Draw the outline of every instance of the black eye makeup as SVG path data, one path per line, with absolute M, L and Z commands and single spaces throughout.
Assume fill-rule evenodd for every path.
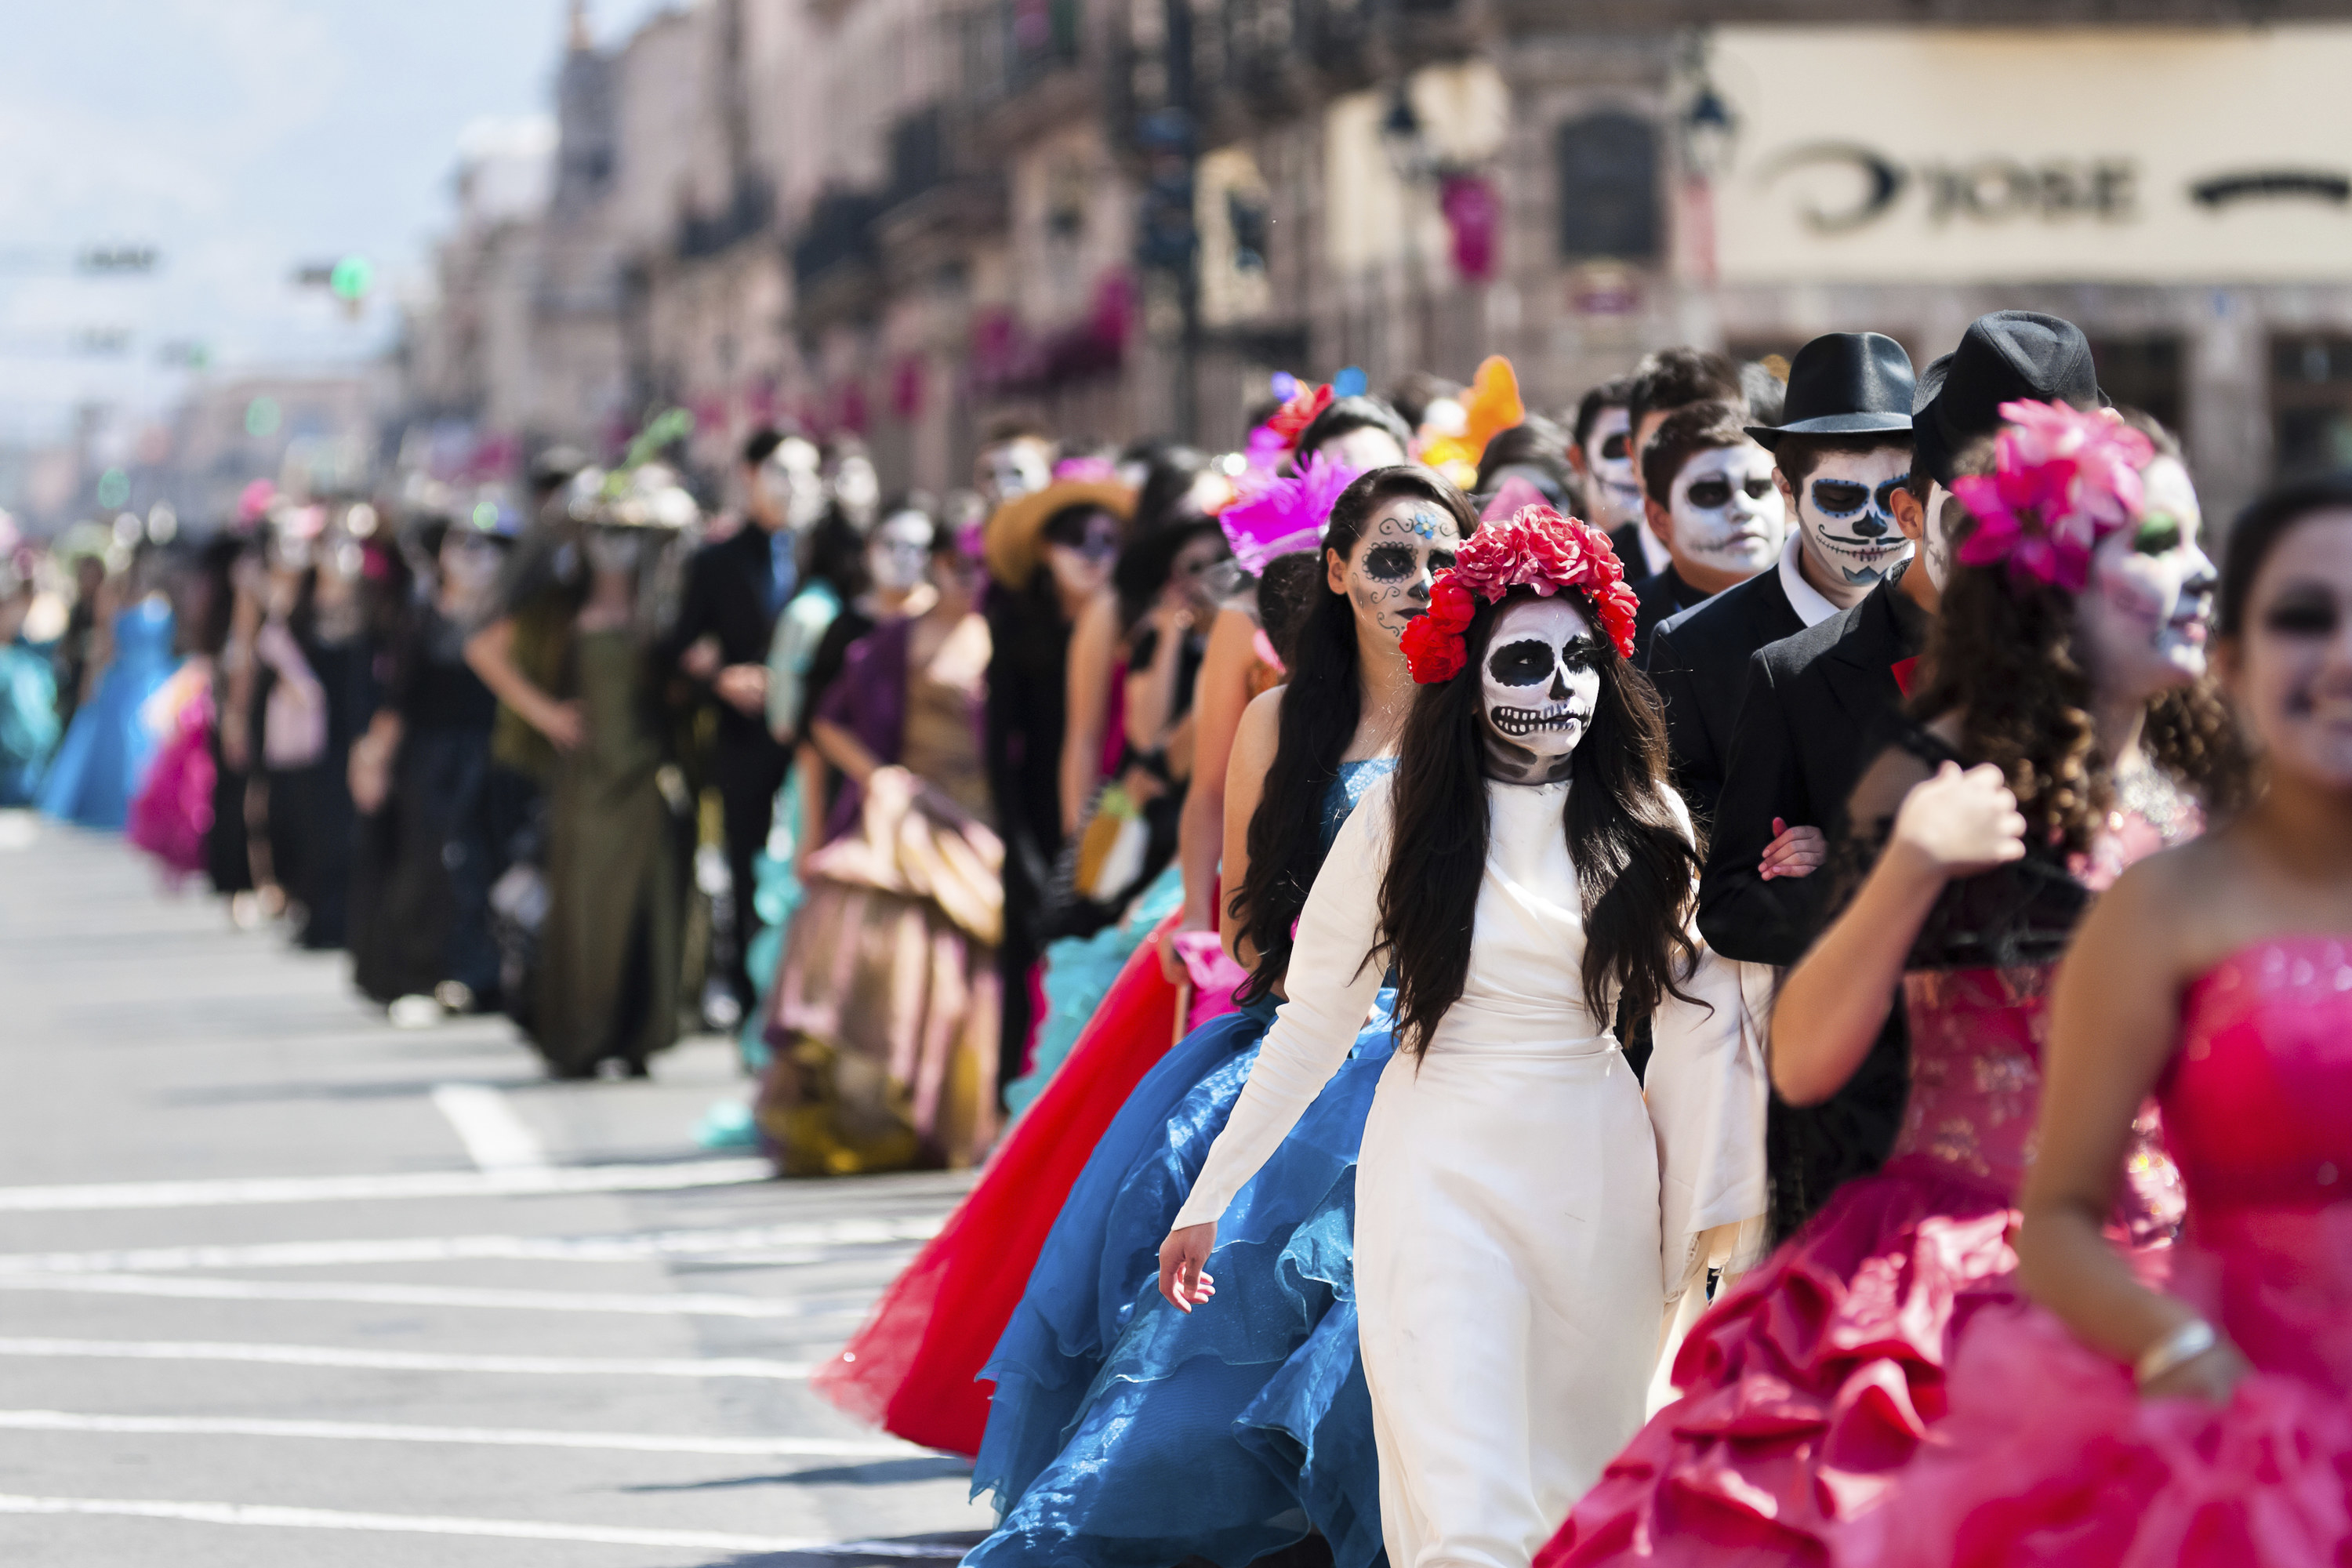
M 1363 563 L 1366 574 L 1379 581 L 1394 581 L 1412 574 L 1416 566 L 1414 552 L 1409 548 L 1396 545 L 1379 545 L 1366 552 Z
M 1815 480 L 1811 487 L 1811 495 L 1817 509 L 1826 515 L 1843 516 L 1860 512 L 1871 498 L 1867 487 L 1854 481 L 1823 479 Z
M 1455 554 L 1449 551 L 1432 552 L 1428 559 L 1429 569 L 1433 574 L 1451 570 L 1456 563 Z
M 1772 493 L 1775 488 L 1773 482 L 1768 475 L 1748 478 L 1742 486 L 1745 494 L 1751 500 L 1762 500 Z
M 1727 480 L 1721 479 L 1710 479 L 1695 482 L 1686 492 L 1686 499 L 1690 504 L 1706 509 L 1719 508 L 1727 504 L 1731 497 L 1731 488 Z
M 1601 456 L 1604 460 L 1625 460 L 1630 455 L 1630 432 L 1619 432 L 1611 434 L 1603 438 L 1601 448 Z
M 1601 664 L 1603 656 L 1599 639 L 1587 635 L 1572 639 L 1564 645 L 1560 651 L 1562 663 L 1571 671 L 1595 668 Z
M 2340 623 L 2340 609 L 2334 596 L 2324 590 L 2289 588 L 2264 610 L 2261 619 L 2263 629 L 2278 635 L 2297 637 L 2324 637 L 2335 635 Z
M 1555 662 L 1553 649 L 1541 640 L 1523 639 L 1507 645 L 1490 655 L 1487 668 L 1494 679 L 1501 684 L 1517 687 L 1531 686 L 1549 679 L 1553 673 Z

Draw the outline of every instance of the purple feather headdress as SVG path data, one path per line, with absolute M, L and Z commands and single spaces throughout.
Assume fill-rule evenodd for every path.
M 1252 576 L 1261 575 L 1268 563 L 1278 556 L 1315 549 L 1321 542 L 1334 502 L 1364 470 L 1318 457 L 1310 457 L 1303 471 L 1292 478 L 1271 478 L 1252 488 L 1248 496 L 1226 508 L 1218 518 L 1238 565 Z

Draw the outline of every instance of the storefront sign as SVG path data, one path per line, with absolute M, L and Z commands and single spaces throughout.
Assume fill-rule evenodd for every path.
M 2039 280 L 2191 281 L 2352 279 L 2352 25 L 2244 29 L 1986 30 L 1730 27 L 1717 33 L 1710 70 L 1738 120 L 1733 163 L 1717 187 L 1717 256 L 1723 280 Z M 1849 83 L 1852 92 L 1824 92 L 1823 82 Z

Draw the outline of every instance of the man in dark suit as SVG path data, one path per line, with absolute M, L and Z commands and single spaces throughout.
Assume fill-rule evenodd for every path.
M 1846 804 L 1859 777 L 1902 719 L 1901 701 L 1939 603 L 1940 584 L 1923 549 L 1850 609 L 1759 651 L 1750 659 L 1701 885 L 1698 926 L 1712 949 L 1729 959 L 1793 965 L 1827 921 L 1833 879 L 1814 874 L 1845 831 Z M 1937 361 L 1920 381 L 1914 417 L 1914 468 L 1947 489 L 1961 451 L 1999 426 L 2000 404 L 2016 399 L 2060 400 L 2088 407 L 2100 399 L 2087 342 L 2071 322 L 2025 312 L 1998 312 L 1972 323 L 1958 351 Z M 1870 1056 L 1845 1088 L 1821 1105 L 1795 1109 L 1774 1098 L 1766 1132 L 1774 1233 L 1783 1236 L 1816 1210 L 1838 1184 L 1884 1163 L 1907 1092 L 1907 1041 L 1899 1005 Z M 1928 536 L 1928 511 L 1914 488 L 1898 487 L 1889 498 L 1898 527 L 1916 546 Z
M 1890 515 L 1891 488 L 1909 480 L 1914 379 L 1908 356 L 1895 340 L 1876 333 L 1834 333 L 1813 339 L 1793 359 L 1782 423 L 1748 426 L 1748 434 L 1775 454 L 1775 480 L 1792 522 L 1776 566 L 1663 622 L 1643 647 L 1645 668 L 1663 698 L 1677 788 L 1700 822 L 1712 821 L 1749 658 L 1761 647 L 1807 629 L 1857 604 L 1911 549 Z
M 754 858 L 767 841 L 774 801 L 790 758 L 766 723 L 767 658 L 777 616 L 798 584 L 796 513 L 807 512 L 806 495 L 816 484 L 817 453 L 807 440 L 765 429 L 749 437 L 741 452 L 746 521 L 736 532 L 698 551 L 689 564 L 677 617 L 661 647 L 665 666 L 677 669 L 718 712 L 713 775 L 722 804 L 726 855 L 732 886 L 732 951 L 726 954 L 728 980 L 741 1008 L 753 1006 L 757 993 L 745 967 L 745 953 L 757 925 L 752 902 Z
M 1643 646 L 1655 625 L 1767 570 L 1781 551 L 1787 528 L 1785 505 L 1773 479 L 1772 456 L 1747 433 L 1748 407 L 1739 402 L 1705 402 L 1675 410 L 1658 424 L 1642 453 L 1646 510 L 1654 531 L 1666 542 L 1672 557 L 1667 567 L 1636 586 L 1635 647 Z

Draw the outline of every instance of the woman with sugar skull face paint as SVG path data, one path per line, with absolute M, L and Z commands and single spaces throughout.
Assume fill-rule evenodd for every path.
M 2017 1297 L 2009 1234 L 2038 1101 L 2051 976 L 2086 905 L 2129 861 L 2197 833 L 2207 799 L 2227 805 L 2242 794 L 2241 763 L 2218 698 L 2201 679 L 2212 574 L 2198 546 L 2194 500 L 2175 458 L 2116 415 L 2011 402 L 2002 437 L 1963 462 L 1958 493 L 1969 508 L 1906 732 L 1864 773 L 1850 808 L 1855 830 L 1841 858 L 1847 906 L 1781 983 L 1770 1026 L 1772 1082 L 1791 1104 L 1819 1105 L 1858 1072 L 1898 994 L 1907 1013 L 1911 1091 L 1885 1167 L 1837 1187 L 1814 1219 L 1726 1294 L 1694 1329 L 1675 1367 L 1681 1397 L 1644 1427 L 1539 1560 L 1544 1568 L 1640 1563 L 1821 1563 L 1863 1531 L 1881 1544 L 1849 1560 L 1880 1564 L 1891 1535 L 1949 1553 L 1906 1502 L 1913 1465 L 1968 1374 L 1953 1359 L 1961 1329 L 1998 1318 Z M 2108 1222 L 2137 1243 L 2161 1245 L 2179 1218 L 2179 1184 L 2150 1114 L 2129 1137 Z M 1750 1411 L 1771 1409 L 1770 1440 L 1753 1440 Z M 1775 1181 L 1810 1177 L 1775 1165 Z
M 1198 1317 L 1234 1312 L 1206 1268 L 1234 1200 L 1338 1067 L 1383 966 L 1396 975 L 1399 1051 L 1383 1073 L 1366 1129 L 1357 1194 L 1356 1297 L 1380 1466 L 1382 1532 L 1396 1568 L 1524 1565 L 1639 1419 L 1666 1306 L 1703 1275 L 1715 1241 L 1760 1215 L 1762 1069 L 1732 970 L 1709 956 L 1688 925 L 1698 856 L 1666 771 L 1655 696 L 1629 661 L 1633 605 L 1607 539 L 1588 525 L 1532 506 L 1468 542 L 1406 636 L 1417 693 L 1396 774 L 1344 828 L 1299 920 L 1286 1002 L 1240 1102 L 1161 1250 L 1161 1290 Z M 1655 1021 L 1646 1100 L 1609 1027 L 1621 1000 Z
M 1039 1558 L 1249 1561 L 1321 1531 L 1339 1568 L 1370 1568 L 1380 1554 L 1380 1484 L 1361 1400 L 1349 1264 L 1353 1171 L 1370 1102 L 1392 1047 L 1383 996 L 1368 995 L 1350 1031 L 1355 1052 L 1234 1208 L 1217 1262 L 1228 1287 L 1268 1310 L 1188 1319 L 1151 1292 L 1156 1252 L 1205 1152 L 1246 1086 L 1290 966 L 1290 934 L 1329 844 L 1359 797 L 1387 775 L 1413 687 L 1399 641 L 1477 518 L 1460 492 L 1428 469 L 1395 465 L 1356 479 L 1330 501 L 1319 583 L 1291 640 L 1288 685 L 1259 697 L 1244 716 L 1228 773 L 1228 831 L 1223 868 L 1227 943 L 1255 967 L 1236 1011 L 1197 1028 L 1138 1083 L 1076 1182 L 985 1375 L 999 1385 L 974 1476 L 1005 1500 L 1003 1527 L 971 1555 L 975 1563 Z M 1055 1084 L 1028 1115 L 1052 1118 Z

